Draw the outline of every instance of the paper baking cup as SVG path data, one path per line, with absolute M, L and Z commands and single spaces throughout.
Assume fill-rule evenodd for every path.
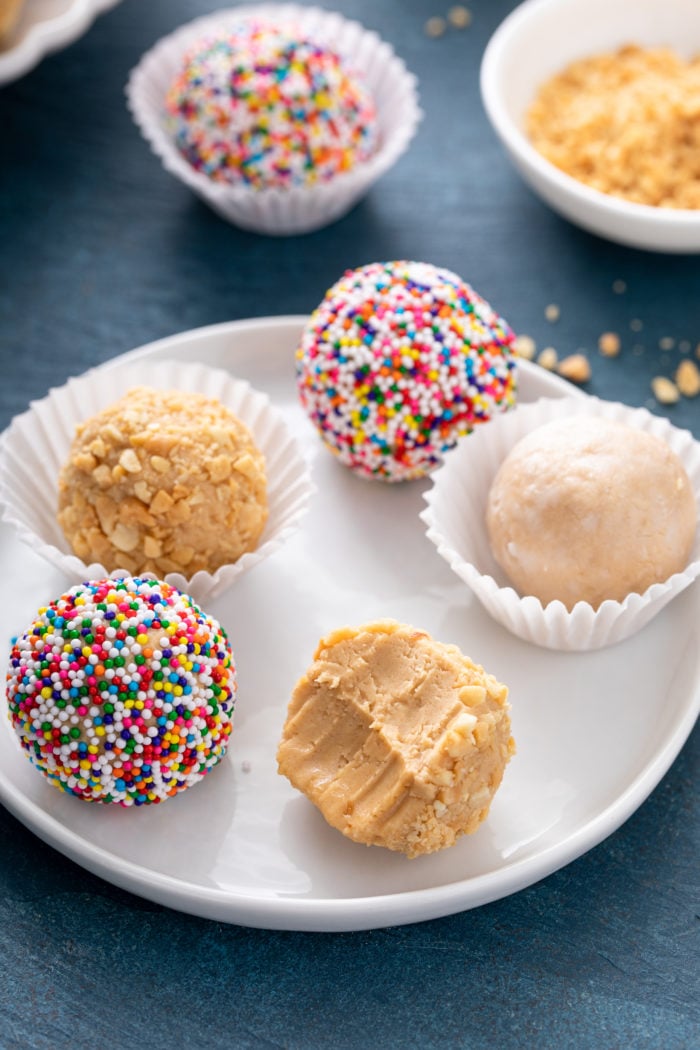
M 521 405 L 509 413 L 500 415 L 459 442 L 432 477 L 432 486 L 424 496 L 428 506 L 421 514 L 428 536 L 457 575 L 468 584 L 490 615 L 514 634 L 527 641 L 551 649 L 577 651 L 598 649 L 618 642 L 643 628 L 665 605 L 700 575 L 700 528 L 697 532 L 688 567 L 661 583 L 652 584 L 643 594 L 630 593 L 622 602 L 605 600 L 596 611 L 588 602 L 578 602 L 570 612 L 560 600 L 544 605 L 534 596 L 521 597 L 510 585 L 491 553 L 485 520 L 488 494 L 498 468 L 515 444 L 528 433 L 548 421 L 577 415 L 596 416 L 619 421 L 662 438 L 679 456 L 689 477 L 700 514 L 700 445 L 689 433 L 642 409 L 592 398 L 543 399 L 532 404 Z
M 225 371 L 194 363 L 160 361 L 101 366 L 50 391 L 44 399 L 31 403 L 29 410 L 14 419 L 0 441 L 0 500 L 3 504 L 2 519 L 13 526 L 21 539 L 75 582 L 105 577 L 121 568 L 114 565 L 111 570 L 99 563 L 86 564 L 71 551 L 56 518 L 58 502 L 58 478 L 74 437 L 76 425 L 122 397 L 131 387 L 146 386 L 158 389 L 177 389 L 217 398 L 246 424 L 266 461 L 269 515 L 258 547 L 212 573 L 201 571 L 188 578 L 178 573 L 168 573 L 164 580 L 202 602 L 223 592 L 241 575 L 278 549 L 300 524 L 313 488 L 307 463 L 279 412 L 273 407 L 267 395 L 252 388 L 246 381 L 233 378 Z
M 386 172 L 406 150 L 422 116 L 418 103 L 416 80 L 390 46 L 360 24 L 319 8 L 288 5 L 265 4 L 221 10 L 188 23 L 158 42 L 141 60 L 131 74 L 126 89 L 128 104 L 137 125 L 166 169 L 184 182 L 221 216 L 242 228 L 271 235 L 286 235 L 310 232 L 341 218 L 368 190 L 374 181 Z M 272 188 L 261 190 L 218 183 L 192 168 L 176 148 L 166 126 L 165 98 L 189 47 L 205 36 L 236 26 L 253 17 L 290 25 L 342 55 L 348 68 L 361 73 L 377 108 L 379 135 L 378 149 L 369 160 L 323 184 L 308 187 Z

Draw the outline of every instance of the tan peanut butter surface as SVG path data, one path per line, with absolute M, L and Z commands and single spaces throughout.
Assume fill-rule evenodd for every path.
M 426 633 L 389 619 L 354 628 L 341 628 L 320 641 L 312 664 L 295 687 L 278 752 L 279 770 L 318 807 L 327 821 L 351 839 L 369 845 L 379 845 L 414 856 L 452 845 L 460 835 L 473 832 L 486 817 L 505 768 L 515 748 L 511 737 L 507 688 L 453 646 L 436 642 Z
M 267 518 L 267 488 L 264 458 L 244 424 L 215 398 L 178 391 L 162 391 L 139 387 L 79 426 L 69 456 L 60 474 L 58 520 L 74 552 L 85 562 L 100 562 L 110 571 L 123 568 L 133 574 L 148 571 L 160 576 L 176 571 L 190 577 L 199 570 L 213 571 L 256 547 Z

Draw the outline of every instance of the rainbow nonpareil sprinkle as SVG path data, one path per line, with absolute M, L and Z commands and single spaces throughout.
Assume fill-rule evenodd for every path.
M 328 48 L 288 29 L 254 21 L 200 42 L 190 49 L 167 95 L 166 106 L 169 128 L 177 147 L 192 167 L 214 180 L 254 188 L 306 186 L 327 181 L 368 159 L 377 147 L 377 121 L 372 97 L 355 74 L 345 70 L 341 57 Z
M 40 611 L 30 628 L 13 643 L 7 680 L 10 719 L 30 760 L 55 787 L 86 800 L 129 806 L 159 803 L 198 782 L 224 755 L 231 732 L 236 683 L 234 659 L 224 630 L 186 595 L 161 581 L 128 577 L 93 581 L 76 586 Z
M 403 481 L 422 476 L 439 464 L 443 453 L 477 425 L 514 404 L 516 387 L 514 334 L 488 303 L 454 273 L 425 263 L 403 261 L 372 264 L 346 273 L 328 292 L 307 325 L 297 355 L 297 381 L 301 402 L 325 444 L 343 463 L 363 476 L 389 481 Z

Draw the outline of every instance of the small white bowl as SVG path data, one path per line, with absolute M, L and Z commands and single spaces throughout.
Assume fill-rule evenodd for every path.
M 310 232 L 335 221 L 350 210 L 369 189 L 404 153 L 414 135 L 422 115 L 418 104 L 417 81 L 391 47 L 375 33 L 330 11 L 291 4 L 261 4 L 220 10 L 186 24 L 162 39 L 146 53 L 131 74 L 126 89 L 128 105 L 142 133 L 167 170 L 185 183 L 219 215 L 242 228 L 270 235 L 288 235 Z M 166 94 L 181 66 L 184 53 L 201 38 L 255 17 L 279 24 L 289 24 L 319 42 L 328 45 L 344 58 L 348 67 L 361 73 L 377 109 L 379 144 L 374 154 L 366 161 L 326 182 L 315 186 L 257 189 L 214 181 L 191 166 L 181 154 L 168 131 L 165 110 Z
M 646 411 L 592 397 L 578 398 L 543 398 L 498 416 L 463 439 L 445 457 L 444 463 L 432 476 L 432 486 L 424 495 L 428 507 L 420 514 L 427 527 L 427 535 L 456 574 L 469 586 L 491 616 L 514 634 L 531 643 L 551 649 L 575 651 L 593 650 L 619 642 L 644 627 L 667 603 L 700 576 L 700 530 L 698 526 L 687 569 L 649 587 L 643 594 L 630 594 L 622 601 L 605 600 L 596 610 L 587 602 L 577 602 L 570 611 L 561 601 L 552 601 L 545 606 L 533 595 L 521 597 L 509 583 L 491 553 L 485 520 L 487 499 L 494 478 L 503 460 L 522 437 L 548 421 L 576 415 L 591 415 L 616 420 L 649 432 L 665 441 L 680 458 L 689 477 L 700 516 L 700 445 L 691 434 Z
M 583 228 L 615 242 L 649 250 L 679 253 L 700 252 L 700 210 L 667 209 L 633 203 L 596 191 L 556 168 L 531 145 L 524 131 L 524 117 L 539 85 L 574 61 L 629 44 L 670 47 L 687 59 L 700 52 L 700 13 L 697 0 L 526 0 L 501 23 L 486 48 L 481 65 L 481 93 L 487 116 L 518 171 L 535 192 L 558 213 Z
M 64 573 L 71 583 L 111 576 L 122 567 L 87 564 L 72 553 L 57 519 L 59 472 L 68 456 L 76 425 L 117 400 L 132 387 L 146 386 L 158 389 L 178 389 L 217 398 L 246 424 L 266 461 L 269 516 L 257 548 L 211 573 L 201 571 L 188 578 L 178 573 L 168 573 L 163 579 L 203 603 L 231 586 L 240 575 L 277 550 L 298 527 L 313 490 L 308 463 L 282 417 L 266 395 L 224 371 L 200 364 L 174 361 L 107 363 L 67 382 L 64 386 L 52 389 L 45 398 L 31 403 L 29 410 L 14 419 L 0 440 L 0 499 L 2 519 L 14 527 L 20 539 Z

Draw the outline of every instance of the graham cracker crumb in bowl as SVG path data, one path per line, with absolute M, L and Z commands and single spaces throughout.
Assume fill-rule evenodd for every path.
M 672 209 L 700 209 L 700 57 L 686 62 L 669 48 L 644 48 L 631 44 L 616 50 L 576 61 L 542 85 L 527 115 L 527 132 L 535 148 L 559 169 L 591 188 L 636 203 Z
M 554 303 L 550 303 L 545 308 L 545 318 L 551 323 L 556 323 L 560 317 L 560 307 Z

